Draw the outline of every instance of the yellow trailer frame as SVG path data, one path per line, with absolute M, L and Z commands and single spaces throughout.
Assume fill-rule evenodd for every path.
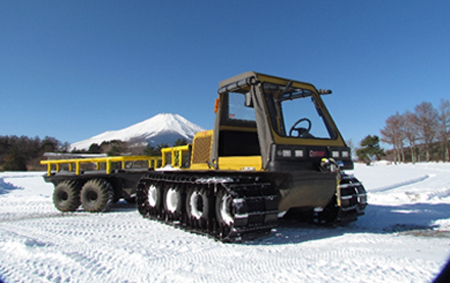
M 141 161 L 148 161 L 148 168 L 156 168 L 158 160 L 161 160 L 161 157 L 147 156 L 114 156 L 110 157 L 90 158 L 65 159 L 57 160 L 44 160 L 39 163 L 47 166 L 47 175 L 50 176 L 54 167 L 54 171 L 59 172 L 61 171 L 61 165 L 65 164 L 68 165 L 68 170 L 72 172 L 75 164 L 75 174 L 80 176 L 81 172 L 81 164 L 86 163 L 96 163 L 96 169 L 99 170 L 102 163 L 106 164 L 106 173 L 110 174 L 112 170 L 112 163 L 121 162 L 121 169 L 125 169 L 126 162 Z
M 161 167 L 167 166 L 167 154 L 171 155 L 171 166 L 175 168 L 181 168 L 183 163 L 183 154 L 189 152 L 191 147 L 189 144 L 184 146 L 179 146 L 161 149 L 162 156 L 116 156 L 106 157 L 84 158 L 63 159 L 43 160 L 39 162 L 43 165 L 47 165 L 47 175 L 50 176 L 52 171 L 61 172 L 61 165 L 68 165 L 68 171 L 72 171 L 75 167 L 75 175 L 81 175 L 81 164 L 94 163 L 96 164 L 96 170 L 100 170 L 100 165 L 104 163 L 106 167 L 106 173 L 110 174 L 112 170 L 112 163 L 121 163 L 121 169 L 126 169 L 126 162 L 144 161 L 148 161 L 148 168 L 158 169 L 158 161 L 161 160 Z

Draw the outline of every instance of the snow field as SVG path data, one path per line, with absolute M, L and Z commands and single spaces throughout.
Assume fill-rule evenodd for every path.
M 343 227 L 327 228 L 283 221 L 269 237 L 241 244 L 225 244 L 166 225 L 142 218 L 132 205 L 120 201 L 109 213 L 97 214 L 86 213 L 80 208 L 76 213 L 61 213 L 54 208 L 51 198 L 53 186 L 44 182 L 41 173 L 0 173 L 0 281 L 9 282 L 430 282 L 440 271 L 450 254 L 450 164 L 385 165 L 366 166 L 358 164 L 353 172 L 358 179 L 362 180 L 368 192 L 369 204 L 364 215 L 358 221 Z

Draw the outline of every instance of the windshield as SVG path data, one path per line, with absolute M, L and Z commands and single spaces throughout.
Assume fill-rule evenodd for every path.
M 316 101 L 314 93 L 309 90 L 293 87 L 291 81 L 286 85 L 280 85 L 266 82 L 262 84 L 269 110 L 273 127 L 280 136 L 298 138 L 311 138 L 330 139 L 335 138 L 330 128 L 322 114 L 322 110 Z

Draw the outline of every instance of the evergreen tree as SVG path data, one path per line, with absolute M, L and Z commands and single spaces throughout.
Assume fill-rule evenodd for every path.
M 61 143 L 56 139 L 55 138 L 46 136 L 41 142 L 41 152 L 57 152 L 59 149 Z
M 156 148 L 149 144 L 147 144 L 147 146 L 144 150 L 144 155 L 151 156 L 156 156 L 158 155 L 157 152 Z
M 373 136 L 369 135 L 363 139 L 360 143 L 361 149 L 360 147 L 357 151 L 357 155 L 359 160 L 369 165 L 371 161 L 375 158 L 375 160 L 380 160 L 381 157 L 384 156 L 384 151 L 380 146 L 380 140 L 378 136 L 374 135 Z
M 174 144 L 174 146 L 180 146 L 187 145 L 189 142 L 184 138 L 180 138 L 176 140 Z
M 126 153 L 128 149 L 126 143 L 119 140 L 113 140 L 109 142 L 107 148 L 108 148 L 106 152 L 108 156 L 118 156 L 122 155 Z M 103 149 L 103 142 L 101 146 Z
M 97 143 L 92 143 L 94 144 L 91 144 L 88 150 L 89 153 L 102 153 L 102 149 L 101 148 Z
M 26 159 L 21 155 L 18 148 L 14 147 L 13 147 L 6 156 L 4 165 L 3 166 L 3 170 L 8 171 L 27 171 Z

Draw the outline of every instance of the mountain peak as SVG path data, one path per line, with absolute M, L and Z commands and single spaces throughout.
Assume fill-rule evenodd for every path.
M 81 149 L 88 149 L 91 144 L 95 143 L 100 144 L 104 141 L 117 140 L 128 141 L 132 140 L 137 141 L 147 142 L 155 146 L 162 143 L 166 143 L 171 145 L 178 139 L 183 138 L 191 142 L 196 133 L 204 130 L 204 129 L 192 123 L 180 115 L 169 113 L 160 113 L 153 117 L 123 129 L 114 131 L 108 131 L 101 134 L 82 141 L 77 142 L 71 145 L 72 148 Z

